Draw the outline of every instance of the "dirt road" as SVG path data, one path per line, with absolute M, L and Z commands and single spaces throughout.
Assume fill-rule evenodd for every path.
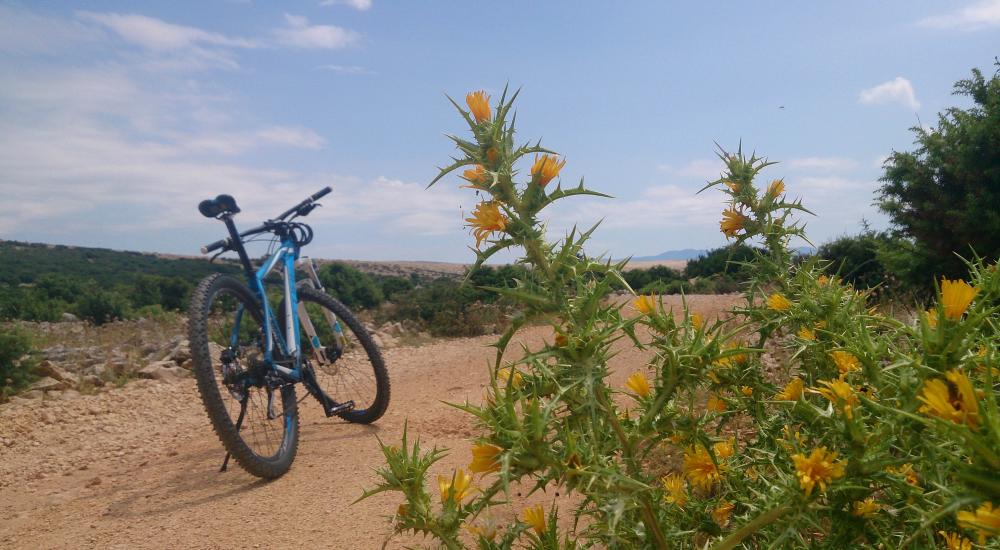
M 375 480 L 373 469 L 382 463 L 375 436 L 392 443 L 398 440 L 405 420 L 427 446 L 437 445 L 455 450 L 432 470 L 432 475 L 469 464 L 468 438 L 474 435 L 471 417 L 441 402 L 481 399 L 494 336 L 440 341 L 419 347 L 386 350 L 393 388 L 391 407 L 377 425 L 364 427 L 324 418 L 315 402 L 304 401 L 300 448 L 291 472 L 273 483 L 250 477 L 235 465 L 226 473 L 217 472 L 225 453 L 209 425 L 192 379 L 171 383 L 143 381 L 97 395 L 4 406 L 0 413 L 0 548 L 379 548 L 390 528 L 386 518 L 396 509 L 400 497 L 385 494 L 351 505 Z M 688 300 L 707 320 L 734 302 L 733 296 L 696 296 Z M 616 385 L 645 359 L 640 352 L 629 351 L 615 357 Z M 520 340 L 532 346 L 551 336 L 549 328 L 537 327 L 526 330 Z M 400 548 L 405 539 L 393 540 L 389 547 Z M 669 297 L 668 303 L 680 304 L 677 297 Z

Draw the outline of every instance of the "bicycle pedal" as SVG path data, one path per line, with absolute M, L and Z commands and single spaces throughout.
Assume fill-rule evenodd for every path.
M 344 403 L 336 403 L 325 412 L 328 417 L 335 416 L 339 415 L 343 413 L 348 412 L 354 409 L 355 405 L 353 401 L 348 401 Z

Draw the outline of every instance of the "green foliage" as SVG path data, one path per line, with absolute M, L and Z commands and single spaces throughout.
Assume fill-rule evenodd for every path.
M 0 331 L 0 400 L 4 400 L 27 386 L 36 379 L 34 358 L 29 356 L 32 346 L 30 336 L 22 330 L 12 327 L 7 327 Z
M 340 262 L 334 262 L 322 266 L 319 270 L 319 277 L 326 290 L 346 305 L 350 307 L 363 308 L 370 308 L 379 305 L 384 299 L 384 294 L 373 278 L 355 268 Z
M 729 275 L 736 280 L 741 281 L 749 280 L 745 264 L 754 258 L 754 248 L 744 244 L 738 244 L 732 246 L 722 247 L 711 250 L 695 259 L 688 262 L 685 267 L 685 274 L 688 278 L 703 277 L 710 277 L 722 274 Z
M 82 296 L 76 306 L 76 312 L 83 319 L 99 325 L 116 320 L 126 319 L 129 305 L 126 299 L 117 292 L 94 289 Z
M 894 240 L 887 234 L 867 230 L 857 235 L 841 237 L 820 246 L 817 252 L 817 256 L 829 262 L 826 266 L 827 274 L 838 276 L 844 281 L 859 289 L 869 289 L 886 286 L 892 283 L 892 278 L 881 258 L 881 252 L 888 247 L 895 246 Z
M 114 318 L 126 318 L 132 311 L 153 312 L 152 305 L 171 312 L 183 310 L 195 282 L 212 272 L 238 273 L 238 267 L 230 262 L 210 263 L 204 260 L 163 258 L 156 255 L 88 248 L 8 242 L 0 242 L 0 261 L 5 265 L 0 275 L 0 319 L 18 319 L 32 321 L 58 321 L 64 313 L 71 312 L 100 324 Z
M 996 260 L 1000 254 L 1000 60 L 998 70 L 990 80 L 985 79 L 979 70 L 973 69 L 971 78 L 955 83 L 954 94 L 971 98 L 973 106 L 967 109 L 952 107 L 939 115 L 937 128 L 914 127 L 916 149 L 911 152 L 894 152 L 885 163 L 878 207 L 890 216 L 897 233 L 912 240 L 912 248 L 905 251 L 908 261 L 898 253 L 891 258 L 900 264 L 898 273 L 912 285 L 928 287 L 937 275 L 958 278 L 968 275 L 967 265 L 957 256 L 971 257 L 976 254 L 987 260 Z

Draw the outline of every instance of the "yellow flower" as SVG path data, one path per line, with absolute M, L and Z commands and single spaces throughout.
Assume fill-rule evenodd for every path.
M 515 369 L 514 371 L 509 367 L 505 367 L 497 370 L 497 380 L 503 383 L 512 385 L 515 389 L 519 389 L 522 385 L 523 381 L 523 377 L 521 373 Z
M 490 234 L 496 231 L 503 231 L 506 229 L 508 218 L 500 211 L 498 203 L 491 201 L 489 202 L 482 202 L 478 204 L 472 218 L 466 218 L 473 230 L 476 240 L 477 249 L 482 243 Z
M 741 188 L 741 184 L 737 182 L 727 180 L 722 182 L 734 193 L 738 193 Z
M 873 516 L 881 509 L 881 505 L 877 503 L 873 497 L 868 498 L 860 501 L 856 501 L 852 503 L 852 515 L 857 517 L 868 518 Z
M 651 296 L 645 295 L 641 295 L 634 301 L 633 305 L 637 310 L 646 315 L 650 315 L 654 313 L 656 309 L 655 299 Z
M 816 335 L 815 330 L 807 327 L 803 327 L 797 332 L 797 336 L 801 339 L 809 341 L 812 341 L 816 339 Z
M 544 186 L 557 176 L 566 163 L 566 160 L 559 162 L 556 156 L 545 154 L 540 156 L 536 155 L 534 162 L 531 168 L 531 173 L 533 180 L 537 180 L 540 185 Z
M 500 471 L 501 465 L 498 460 L 499 455 L 503 452 L 503 448 L 489 443 L 482 443 L 473 446 L 471 450 L 473 458 L 468 467 L 472 473 L 486 473 Z
M 727 238 L 735 237 L 738 232 L 744 228 L 746 217 L 732 209 L 728 209 L 723 212 L 723 218 L 720 223 L 720 230 L 725 234 Z
M 856 370 L 860 370 L 861 366 L 858 358 L 849 352 L 841 350 L 837 350 L 830 353 L 829 355 L 837 367 L 840 374 L 845 375 Z
M 1000 507 L 994 507 L 991 502 L 983 502 L 975 512 L 967 511 L 958 512 L 956 516 L 959 526 L 963 528 L 976 530 L 978 535 L 980 544 L 985 544 L 985 540 L 987 536 L 996 536 L 1000 535 Z
M 734 507 L 734 504 L 728 501 L 722 500 L 719 505 L 712 510 L 711 514 L 714 521 L 721 527 L 725 527 L 728 523 Z
M 700 487 L 706 491 L 710 489 L 713 483 L 721 479 L 721 473 L 720 469 L 724 467 L 723 463 L 717 466 L 708 452 L 704 447 L 690 447 L 685 451 L 683 465 L 683 470 L 689 481 L 694 485 Z
M 767 195 L 771 197 L 777 197 L 783 193 L 785 189 L 785 185 L 782 179 L 774 179 L 768 188 Z
M 686 504 L 688 499 L 686 487 L 682 477 L 672 473 L 660 479 L 667 493 L 664 498 L 666 502 L 676 505 L 681 508 Z
M 523 512 L 523 520 L 530 525 L 539 536 L 545 533 L 547 529 L 547 525 L 545 521 L 545 516 L 543 507 L 540 505 L 525 508 Z
M 716 359 L 713 364 L 722 367 L 728 367 L 734 364 L 740 364 L 744 363 L 749 359 L 746 353 L 739 353 L 734 355 L 730 355 Z M 723 352 L 735 349 L 744 344 L 740 342 L 734 341 L 725 345 L 722 350 Z
M 820 275 L 817 279 L 817 283 L 821 286 L 825 286 L 829 284 L 830 280 L 829 276 L 824 275 Z
M 554 342 L 557 347 L 565 347 L 568 343 L 568 337 L 564 334 L 556 332 L 554 338 Z
M 785 401 L 797 401 L 803 396 L 804 383 L 800 378 L 796 377 L 790 380 L 782 390 L 775 395 L 775 399 Z
M 819 382 L 826 388 L 810 390 L 821 395 L 833 403 L 835 407 L 843 412 L 849 420 L 853 418 L 853 410 L 860 402 L 851 385 L 840 379 Z
M 966 424 L 974 429 L 979 423 L 979 413 L 976 393 L 969 379 L 963 374 L 957 370 L 952 370 L 945 373 L 946 381 L 939 379 L 933 379 L 925 381 L 918 399 L 925 404 L 918 410 L 923 413 L 961 424 Z
M 886 471 L 893 474 L 899 475 L 905 478 L 906 482 L 911 485 L 915 486 L 919 486 L 919 478 L 911 463 L 906 463 L 896 468 L 887 466 Z
M 491 97 L 484 91 L 480 90 L 467 94 L 466 101 L 475 120 L 480 123 L 491 120 L 491 111 L 489 103 Z
M 825 491 L 828 483 L 844 475 L 844 468 L 842 463 L 836 460 L 837 452 L 828 452 L 825 446 L 812 450 L 808 458 L 802 454 L 796 454 L 791 457 L 795 465 L 800 486 L 803 490 L 806 496 L 810 495 L 817 484 L 820 488 L 820 492 Z
M 463 177 L 467 180 L 475 184 L 484 184 L 488 182 L 489 178 L 483 166 L 478 164 L 472 169 L 468 169 L 463 172 Z
M 972 541 L 963 537 L 957 533 L 951 533 L 943 531 L 937 532 L 941 535 L 945 542 L 948 550 L 972 550 Z
M 626 387 L 628 388 L 641 397 L 648 397 L 650 394 L 650 386 L 645 376 L 642 372 L 635 372 L 626 380 Z
M 759 479 L 759 475 L 754 467 L 750 465 L 745 471 L 746 476 L 753 481 L 757 481 Z
M 767 305 L 770 309 L 781 312 L 789 310 L 792 304 L 786 297 L 779 293 L 774 293 L 767 299 Z
M 475 536 L 481 537 L 491 541 L 494 540 L 498 532 L 498 527 L 496 522 L 492 516 L 486 516 L 479 524 L 473 525 L 466 525 L 466 529 Z
M 748 397 L 752 397 L 753 393 L 753 389 L 749 386 L 744 385 L 739 387 L 740 391 L 744 396 Z
M 718 396 L 714 394 L 709 396 L 707 403 L 707 410 L 714 412 L 724 412 L 726 409 L 726 402 Z
M 938 324 L 938 314 L 936 309 L 932 308 L 927 310 L 924 314 L 928 325 L 931 329 L 936 329 Z
M 487 151 L 487 161 L 492 164 L 496 164 L 496 163 L 499 158 L 499 154 L 496 148 L 490 147 Z
M 703 325 L 703 320 L 700 314 L 695 313 L 691 315 L 691 321 L 692 325 L 696 330 L 700 330 Z
M 397 511 L 397 516 L 402 517 L 400 518 L 407 516 L 409 511 L 409 508 L 407 503 L 403 503 L 398 506 Z
M 462 470 L 458 468 L 451 479 L 446 476 L 439 475 L 438 478 L 439 489 L 442 503 L 453 500 L 459 505 L 467 494 L 473 477 Z
M 729 458 L 734 455 L 735 441 L 733 437 L 728 440 L 718 442 L 713 445 L 713 450 L 718 460 L 724 460 Z
M 960 319 L 974 298 L 978 291 L 963 280 L 951 281 L 945 278 L 941 281 L 941 302 L 944 307 L 944 314 L 947 319 L 954 320 Z

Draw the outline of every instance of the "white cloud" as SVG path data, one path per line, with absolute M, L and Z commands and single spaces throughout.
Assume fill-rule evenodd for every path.
M 103 34 L 75 21 L 47 17 L 0 5 L 0 51 L 8 51 L 17 53 L 34 52 L 54 52 L 69 46 L 92 45 L 100 41 Z
M 840 157 L 802 157 L 800 158 L 794 158 L 782 163 L 792 169 L 801 170 L 843 171 L 852 169 L 857 167 L 858 163 L 852 159 Z
M 365 11 L 371 8 L 372 4 L 372 0 L 322 0 L 319 4 L 323 6 L 342 5 L 346 5 L 351 7 L 360 11 Z
M 916 97 L 913 87 L 910 81 L 903 77 L 896 77 L 896 78 L 868 89 L 862 90 L 859 95 L 859 101 L 864 104 L 878 104 L 895 103 L 900 104 L 915 110 L 919 109 L 920 104 Z
M 1000 26 L 1000 0 L 983 0 L 948 13 L 926 17 L 918 21 L 918 25 L 931 28 L 954 29 L 969 31 Z
M 358 66 L 350 66 L 331 64 L 317 66 L 317 69 L 327 70 L 342 74 L 373 74 L 371 71 L 364 67 Z
M 82 20 L 96 23 L 110 29 L 126 41 L 154 51 L 167 51 L 189 49 L 207 45 L 214 46 L 249 48 L 257 46 L 254 42 L 246 39 L 229 37 L 193 27 L 174 24 L 158 19 L 142 15 L 134 14 L 79 12 L 78 17 Z
M 683 165 L 677 166 L 666 164 L 658 166 L 659 171 L 672 175 L 687 178 L 693 178 L 706 181 L 714 181 L 720 177 L 724 168 L 722 160 L 718 158 L 712 159 L 697 159 L 690 161 Z
M 353 44 L 360 38 L 356 32 L 332 25 L 310 25 L 307 17 L 285 14 L 286 26 L 272 32 L 279 43 L 287 46 L 305 49 L 340 49 Z

